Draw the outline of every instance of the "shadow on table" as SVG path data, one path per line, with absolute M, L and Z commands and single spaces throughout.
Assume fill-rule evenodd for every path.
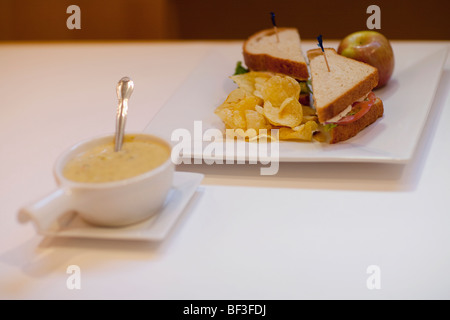
M 50 237 L 34 237 L 0 255 L 0 262 L 21 270 L 25 274 L 34 278 L 39 278 L 47 276 L 56 272 L 64 274 L 67 267 L 71 265 L 79 265 L 82 270 L 107 270 L 112 261 L 154 261 L 159 259 L 178 238 L 182 236 L 181 232 L 203 194 L 201 187 L 191 199 L 165 239 L 161 241 L 112 240 Z M 18 279 L 10 279 L 3 284 L 12 288 L 17 292 L 21 287 Z

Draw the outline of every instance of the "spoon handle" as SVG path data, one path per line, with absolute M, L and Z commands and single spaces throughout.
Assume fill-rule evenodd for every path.
M 119 104 L 117 111 L 116 120 L 116 125 L 115 146 L 115 152 L 116 152 L 120 151 L 122 147 L 125 128 L 127 111 L 128 107 L 127 100 L 121 100 L 120 99 Z
M 119 82 L 116 89 L 119 102 L 117 110 L 116 121 L 115 150 L 117 152 L 121 150 L 123 142 L 125 127 L 126 120 L 128 108 L 128 100 L 132 93 L 134 88 L 134 84 L 132 80 L 127 77 L 123 77 Z

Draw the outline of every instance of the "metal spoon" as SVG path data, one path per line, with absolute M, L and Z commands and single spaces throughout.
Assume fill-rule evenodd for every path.
M 117 109 L 116 122 L 115 145 L 115 151 L 117 152 L 121 150 L 123 141 L 127 113 L 128 107 L 128 100 L 132 93 L 134 88 L 134 84 L 132 80 L 127 77 L 123 77 L 118 83 L 116 88 L 117 94 L 119 100 L 119 104 Z

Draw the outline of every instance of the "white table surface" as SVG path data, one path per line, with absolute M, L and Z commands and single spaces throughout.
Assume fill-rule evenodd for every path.
M 115 85 L 122 76 L 129 75 L 137 83 L 130 105 L 127 130 L 141 131 L 212 47 L 240 50 L 239 42 L 143 42 L 131 43 L 0 44 L 0 134 L 0 299 L 129 299 L 303 299 L 328 298 L 345 299 L 450 298 L 450 211 L 448 201 L 450 194 L 450 58 L 446 63 L 428 120 L 414 158 L 407 164 L 284 163 L 276 176 L 260 176 L 257 165 L 180 165 L 177 170 L 205 173 L 205 180 L 167 238 L 161 242 L 109 241 L 103 240 L 48 238 L 38 235 L 31 224 L 19 224 L 16 213 L 20 207 L 52 191 L 56 186 L 52 173 L 53 164 L 59 154 L 78 141 L 114 130 L 116 102 Z M 79 265 L 81 272 L 81 290 L 69 290 L 66 285 L 68 265 Z M 368 290 L 366 283 L 369 276 L 366 271 L 370 265 L 379 266 L 381 271 L 381 290 Z

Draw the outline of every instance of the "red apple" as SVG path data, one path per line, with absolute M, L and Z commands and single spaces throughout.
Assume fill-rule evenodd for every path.
M 340 43 L 338 49 L 338 53 L 346 57 L 354 59 L 368 64 L 378 69 L 379 77 L 379 81 L 376 88 L 379 88 L 385 85 L 390 79 L 394 69 L 394 56 L 392 48 L 388 39 L 379 32 L 366 30 L 353 33 L 345 37 Z

